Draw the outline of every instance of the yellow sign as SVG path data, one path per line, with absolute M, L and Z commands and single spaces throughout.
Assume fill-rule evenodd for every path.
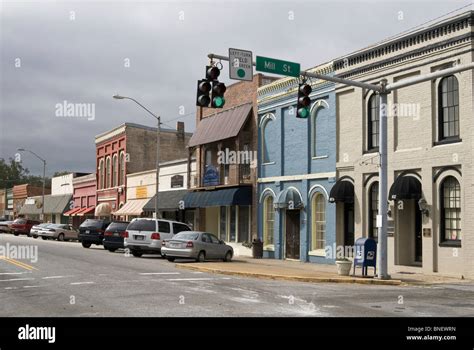
M 148 197 L 147 194 L 147 187 L 145 186 L 138 186 L 140 187 L 136 187 L 136 198 L 139 199 L 143 199 Z

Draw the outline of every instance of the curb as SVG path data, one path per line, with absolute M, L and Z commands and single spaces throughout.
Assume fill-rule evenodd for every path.
M 264 279 L 281 280 L 305 282 L 318 283 L 351 283 L 371 285 L 401 285 L 404 283 L 400 280 L 384 280 L 359 278 L 329 277 L 311 277 L 288 275 L 283 275 L 263 273 L 223 270 L 216 268 L 200 267 L 188 265 L 188 264 L 177 263 L 174 265 L 178 268 L 211 273 L 230 275 L 234 275 Z

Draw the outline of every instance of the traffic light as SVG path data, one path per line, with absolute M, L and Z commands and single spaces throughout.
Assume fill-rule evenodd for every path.
M 217 80 L 220 74 L 220 71 L 218 67 L 216 66 L 206 66 L 206 79 L 213 81 Z
M 224 83 L 216 81 L 212 81 L 212 90 L 211 107 L 214 108 L 223 108 L 225 101 L 224 94 L 226 90 L 226 87 Z
M 311 86 L 305 83 L 300 83 L 302 84 L 299 84 L 297 100 L 297 118 L 308 118 L 308 117 L 310 113 L 310 107 L 311 101 L 309 96 L 312 91 L 312 90 Z
M 211 90 L 211 85 L 210 81 L 206 79 L 201 79 L 203 80 L 198 80 L 197 87 L 197 92 L 196 105 L 202 107 L 208 107 L 211 101 L 209 94 Z

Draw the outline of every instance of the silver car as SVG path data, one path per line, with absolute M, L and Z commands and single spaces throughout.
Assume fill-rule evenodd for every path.
M 0 221 L 0 232 L 9 233 L 10 233 L 10 225 L 14 222 L 12 221 Z
M 59 241 L 74 240 L 78 240 L 79 231 L 70 225 L 66 224 L 50 224 L 50 225 L 38 231 L 38 235 L 44 239 L 56 239 Z
M 162 246 L 162 252 L 171 263 L 177 258 L 194 259 L 198 262 L 203 262 L 208 259 L 221 259 L 226 262 L 232 261 L 233 253 L 233 248 L 221 240 L 211 233 L 195 231 L 187 231 L 176 234 L 171 240 L 164 241 L 164 246 Z
M 39 224 L 32 227 L 30 231 L 30 235 L 28 236 L 35 238 L 35 239 L 39 237 L 38 236 L 39 231 L 40 231 L 46 228 L 51 225 L 53 224 L 51 223 L 41 223 L 43 224 Z

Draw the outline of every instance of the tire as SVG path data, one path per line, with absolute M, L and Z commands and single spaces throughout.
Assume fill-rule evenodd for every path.
M 64 241 L 64 234 L 60 233 L 57 238 L 58 241 Z
M 229 251 L 225 254 L 225 257 L 223 259 L 224 262 L 230 262 L 232 259 L 232 253 L 233 252 Z
M 90 248 L 92 244 L 88 242 L 82 242 L 82 246 L 85 248 Z
M 140 258 L 143 254 L 142 252 L 137 251 L 133 251 L 131 252 L 134 257 L 136 257 Z
M 116 251 L 116 249 L 114 248 L 107 248 L 108 251 L 112 253 Z
M 170 262 L 174 262 L 175 260 L 175 258 L 173 257 L 167 257 L 167 260 Z
M 47 240 L 49 238 L 42 236 L 43 241 L 44 240 Z
M 14 236 L 19 236 L 19 233 L 14 233 L 13 232 Z
M 38 235 L 33 235 L 33 238 L 36 239 L 38 238 Z
M 200 251 L 196 259 L 196 262 L 204 262 L 205 260 L 205 253 L 204 251 Z

